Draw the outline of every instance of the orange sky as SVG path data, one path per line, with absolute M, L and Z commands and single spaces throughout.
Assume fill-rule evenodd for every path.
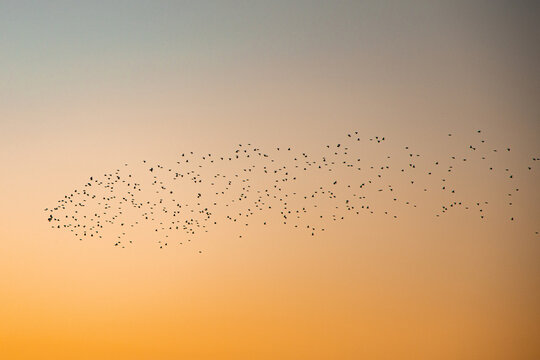
M 0 9 L 0 136 L 0 359 L 540 359 L 540 268 L 538 166 L 527 172 L 533 157 L 540 158 L 538 110 L 537 32 L 532 31 L 536 10 L 485 2 L 444 4 L 422 1 L 361 4 L 353 1 L 199 2 L 93 2 L 84 4 L 5 1 Z M 267 148 L 291 146 L 314 155 L 356 129 L 365 138 L 381 135 L 388 138 L 384 148 L 360 147 L 357 153 L 368 163 L 390 153 L 397 165 L 406 145 L 429 161 L 465 152 L 479 129 L 494 149 L 511 146 L 513 151 L 488 158 L 500 171 L 495 178 L 475 166 L 480 160 L 459 168 L 454 179 L 465 201 L 474 202 L 480 198 L 492 201 L 487 222 L 460 210 L 435 219 L 433 210 L 445 200 L 439 193 L 425 194 L 405 187 L 399 195 L 418 203 L 418 208 L 395 207 L 400 219 L 393 221 L 380 213 L 361 215 L 330 224 L 317 238 L 285 226 L 250 226 L 240 239 L 234 227 L 220 226 L 186 245 L 159 249 L 153 236 L 143 229 L 129 233 L 137 245 L 123 249 L 114 248 L 114 238 L 80 242 L 68 232 L 50 228 L 43 211 L 96 175 L 142 161 L 172 164 L 183 151 L 228 153 L 240 142 Z M 514 168 L 519 189 L 511 212 L 503 205 L 509 185 L 502 168 Z M 380 197 L 371 202 L 376 209 L 388 206 Z M 388 180 L 402 186 L 398 174 Z M 308 185 L 320 179 L 304 179 Z

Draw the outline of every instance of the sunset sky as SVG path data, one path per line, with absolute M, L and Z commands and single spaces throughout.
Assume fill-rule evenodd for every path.
M 294 0 L 260 1 L 0 1 L 0 359 L 292 359 L 540 359 L 540 195 L 539 191 L 540 155 L 540 48 L 539 7 L 528 1 L 344 1 Z M 379 213 L 363 214 L 332 223 L 316 238 L 277 223 L 271 226 L 251 225 L 241 239 L 229 226 L 214 228 L 188 245 L 160 249 L 151 233 L 134 230 L 129 235 L 137 244 L 123 250 L 113 246 L 115 239 L 78 240 L 68 231 L 52 229 L 44 210 L 87 182 L 89 177 L 111 172 L 127 163 L 173 164 L 181 152 L 228 154 L 239 144 L 251 143 L 266 149 L 290 146 L 316 155 L 328 144 L 337 144 L 355 130 L 363 139 L 385 136 L 385 147 L 365 146 L 356 149 L 365 162 L 392 155 L 392 166 L 397 166 L 408 145 L 428 163 L 466 152 L 470 143 L 484 139 L 498 178 L 477 159 L 455 169 L 460 201 L 475 203 L 481 197 L 492 204 L 487 220 L 460 210 L 435 218 L 445 197 L 437 191 L 426 195 L 403 186 L 400 195 L 419 206 L 392 208 L 400 216 L 395 221 Z M 510 168 L 519 187 L 508 210 L 506 168 Z M 379 196 L 369 203 L 377 209 L 388 205 Z M 319 177 L 304 177 L 304 186 L 318 185 Z M 344 172 L 338 174 L 341 182 L 356 182 Z M 392 174 L 388 179 L 398 187 L 402 178 Z M 432 185 L 426 176 L 418 181 Z

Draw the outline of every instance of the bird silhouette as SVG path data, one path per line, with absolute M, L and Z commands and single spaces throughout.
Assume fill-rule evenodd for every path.
M 251 224 L 267 225 L 274 223 L 305 230 L 309 236 L 316 236 L 325 230 L 329 224 L 358 216 L 385 216 L 397 222 L 402 214 L 438 201 L 438 206 L 430 211 L 436 219 L 458 209 L 486 222 L 492 199 L 470 200 L 477 195 L 464 196 L 471 190 L 460 187 L 460 174 L 471 184 L 471 174 L 484 170 L 482 177 L 477 177 L 479 194 L 486 181 L 496 179 L 499 198 L 503 198 L 509 221 L 520 222 L 514 214 L 516 202 L 505 200 L 521 190 L 515 175 L 523 176 L 520 169 L 502 166 L 504 158 L 496 150 L 487 146 L 485 137 L 475 139 L 461 148 L 449 146 L 450 154 L 434 160 L 408 146 L 388 146 L 388 136 L 365 137 L 370 141 L 361 141 L 357 131 L 348 133 L 336 146 L 326 145 L 315 155 L 286 146 L 265 150 L 250 143 L 238 145 L 230 151 L 221 154 L 184 152 L 170 165 L 152 164 L 148 169 L 146 160 L 107 172 L 100 176 L 90 176 L 88 182 L 61 198 L 54 207 L 45 209 L 52 228 L 69 230 L 79 240 L 90 238 L 115 238 L 114 246 L 122 248 L 135 243 L 131 240 L 123 241 L 136 228 L 146 224 L 150 227 L 161 250 L 173 243 L 181 245 L 225 222 L 241 226 L 241 233 Z M 530 176 L 535 176 L 539 157 L 533 157 L 522 169 Z M 483 134 L 482 130 L 475 130 L 474 135 Z M 505 146 L 506 153 L 511 151 L 511 146 Z

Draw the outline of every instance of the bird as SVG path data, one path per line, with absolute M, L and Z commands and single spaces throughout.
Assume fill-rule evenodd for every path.
M 319 153 L 313 154 L 288 146 L 279 146 L 268 149 L 247 143 L 237 145 L 230 150 L 219 153 L 206 151 L 200 154 L 189 151 L 177 151 L 177 157 L 171 164 L 155 163 L 145 160 L 137 162 L 123 162 L 123 166 L 99 176 L 93 175 L 79 188 L 69 192 L 52 207 L 45 208 L 51 228 L 70 231 L 79 240 L 91 238 L 114 238 L 114 246 L 121 249 L 136 243 L 129 239 L 133 230 L 144 225 L 149 226 L 160 249 L 170 248 L 171 244 L 182 245 L 213 229 L 219 232 L 220 226 L 225 222 L 242 227 L 240 239 L 253 222 L 267 226 L 280 223 L 295 229 L 305 229 L 307 235 L 314 237 L 319 235 L 329 223 L 343 221 L 350 216 L 385 216 L 391 221 L 400 221 L 401 213 L 432 203 L 439 204 L 430 211 L 432 216 L 439 218 L 459 210 L 483 220 L 488 221 L 490 198 L 474 202 L 462 196 L 459 185 L 473 183 L 472 174 L 483 169 L 486 173 L 477 179 L 479 191 L 487 181 L 493 180 L 499 196 L 506 198 L 520 191 L 519 181 L 521 172 L 512 166 L 504 167 L 500 154 L 483 146 L 486 139 L 479 139 L 460 148 L 449 142 L 448 148 L 452 150 L 446 157 L 433 158 L 408 146 L 397 146 L 392 150 L 384 145 L 393 139 L 379 135 L 369 137 L 369 153 L 363 150 L 357 131 L 346 133 L 336 146 L 322 145 Z M 519 223 L 520 219 L 513 214 L 518 207 L 516 201 L 505 201 L 510 220 Z M 534 157 L 523 169 L 534 176 L 538 158 Z M 417 190 L 428 194 L 428 198 L 411 198 Z M 506 152 L 510 152 L 511 146 L 505 146 Z M 458 179 L 462 175 L 466 181 Z

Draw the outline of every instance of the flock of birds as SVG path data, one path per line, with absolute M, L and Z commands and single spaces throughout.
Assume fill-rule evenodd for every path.
M 238 237 L 242 237 L 242 228 L 251 224 L 269 226 L 279 223 L 307 231 L 308 236 L 314 236 L 327 229 L 328 223 L 341 221 L 350 216 L 381 214 L 397 222 L 403 211 L 421 206 L 418 201 L 439 202 L 433 210 L 434 217 L 440 217 L 454 209 L 462 209 L 485 221 L 490 203 L 485 198 L 472 200 L 470 185 L 454 175 L 461 171 L 469 177 L 472 171 L 480 167 L 484 175 L 480 175 L 480 188 L 489 176 L 497 176 L 504 186 L 499 192 L 508 212 L 507 221 L 514 221 L 513 200 L 520 189 L 515 174 L 534 171 L 540 157 L 531 157 L 523 169 L 511 169 L 501 164 L 500 153 L 511 153 L 511 147 L 492 149 L 479 129 L 474 135 L 475 140 L 459 153 L 432 160 L 414 151 L 408 146 L 399 147 L 402 151 L 396 153 L 396 146 L 387 146 L 387 139 L 382 136 L 363 138 L 356 132 L 348 133 L 339 143 L 325 145 L 314 156 L 286 146 L 265 150 L 249 144 L 240 144 L 228 154 L 208 154 L 181 153 L 173 165 L 167 166 L 143 160 L 133 165 L 127 164 L 101 176 L 90 176 L 84 186 L 67 194 L 51 208 L 46 208 L 47 220 L 54 229 L 68 230 L 79 240 L 94 238 L 114 239 L 114 245 L 123 248 L 133 243 L 129 235 L 133 228 L 143 227 L 152 232 L 160 248 L 193 240 L 197 235 L 225 222 L 240 226 Z M 466 168 L 467 163 L 472 163 L 472 169 Z

